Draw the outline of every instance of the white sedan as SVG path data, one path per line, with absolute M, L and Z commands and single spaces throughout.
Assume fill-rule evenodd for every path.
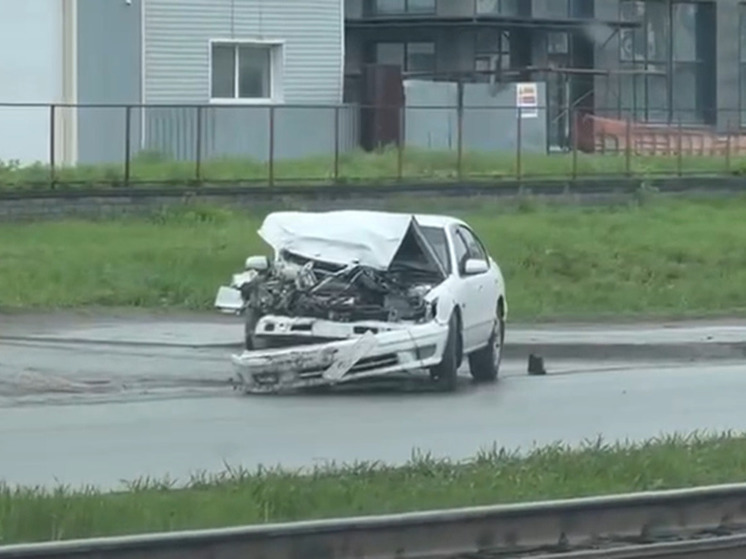
M 325 212 L 277 212 L 267 215 L 258 233 L 274 251 L 273 257 L 253 256 L 246 260 L 244 272 L 234 275 L 230 285 L 220 287 L 214 305 L 223 311 L 245 314 L 245 351 L 232 357 L 237 376 L 246 392 L 257 393 L 333 385 L 425 369 L 438 387 L 449 392 L 457 387 L 457 371 L 466 357 L 474 380 L 483 382 L 495 381 L 499 372 L 508 309 L 502 272 L 474 231 L 464 221 L 446 216 L 348 210 Z

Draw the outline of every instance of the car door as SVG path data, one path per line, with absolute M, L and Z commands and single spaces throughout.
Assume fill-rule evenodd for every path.
M 463 346 L 464 352 L 469 352 L 480 345 L 481 334 L 479 326 L 483 319 L 483 312 L 480 308 L 480 293 L 484 288 L 484 280 L 478 275 L 467 275 L 464 270 L 464 266 L 470 255 L 469 245 L 460 227 L 454 226 L 451 230 L 451 237 L 453 244 L 455 261 L 454 266 L 454 273 L 456 277 L 454 295 L 461 311 L 462 323 Z
M 470 288 L 467 295 L 470 305 L 474 311 L 471 316 L 473 322 L 471 326 L 472 331 L 469 337 L 474 347 L 482 346 L 488 340 L 493 328 L 497 303 L 497 287 L 494 275 L 492 271 L 489 256 L 484 246 L 473 231 L 464 225 L 457 227 L 457 233 L 466 246 L 467 258 L 485 262 L 487 271 L 464 277 L 468 282 Z

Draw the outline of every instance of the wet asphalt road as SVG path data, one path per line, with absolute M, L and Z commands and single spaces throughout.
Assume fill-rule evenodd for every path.
M 240 323 L 220 319 L 174 320 L 121 317 L 114 319 L 3 316 L 0 334 L 0 478 L 12 484 L 92 484 L 112 488 L 123 480 L 146 476 L 184 478 L 198 470 L 219 471 L 226 464 L 254 467 L 260 464 L 298 467 L 330 461 L 379 460 L 401 463 L 416 449 L 459 459 L 495 444 L 512 448 L 562 441 L 573 444 L 601 435 L 608 440 L 645 438 L 676 431 L 746 429 L 746 362 L 742 359 L 683 361 L 597 358 L 592 355 L 548 361 L 549 375 L 528 377 L 525 360 L 507 359 L 497 385 L 473 386 L 466 376 L 458 394 L 438 395 L 417 387 L 333 395 L 245 396 L 231 390 L 228 358 L 241 334 Z M 675 329 L 651 326 L 573 327 L 558 326 L 514 330 L 511 340 L 516 344 L 539 343 L 548 338 L 571 347 L 574 342 L 592 343 L 734 343 L 746 340 L 746 328 L 740 323 L 696 323 Z

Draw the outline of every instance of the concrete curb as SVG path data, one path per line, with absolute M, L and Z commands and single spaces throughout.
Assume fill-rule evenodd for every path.
M 746 342 L 705 342 L 701 343 L 632 344 L 571 343 L 567 344 L 522 343 L 505 344 L 504 357 L 510 359 L 527 359 L 529 355 L 534 354 L 548 360 L 554 359 L 591 360 L 595 361 L 610 360 L 630 360 L 701 361 L 723 359 L 741 359 L 746 357 Z
M 200 343 L 174 342 L 146 341 L 136 340 L 104 339 L 37 335 L 25 336 L 10 336 L 0 336 L 0 343 L 7 342 L 25 344 L 50 344 L 102 346 L 156 348 L 181 348 L 204 349 L 216 349 L 223 348 L 236 350 L 241 348 L 242 342 Z
M 724 359 L 739 359 L 746 358 L 746 341 L 735 342 L 638 343 L 618 343 L 614 344 L 594 343 L 555 343 L 507 342 L 504 348 L 504 358 L 524 360 L 533 354 L 548 360 L 556 359 L 560 360 L 597 361 L 609 360 L 672 361 L 702 361 Z M 22 343 L 61 344 L 126 347 L 213 349 L 223 349 L 234 352 L 241 350 L 242 342 L 200 343 L 174 342 L 161 341 L 151 342 L 124 340 L 81 338 L 37 335 L 39 336 L 0 336 L 0 342 Z

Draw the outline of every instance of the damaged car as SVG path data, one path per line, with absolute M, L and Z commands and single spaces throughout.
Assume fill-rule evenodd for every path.
M 446 216 L 346 210 L 323 212 L 275 212 L 267 215 L 258 233 L 273 251 L 272 256 L 249 256 L 242 272 L 234 275 L 230 284 L 219 287 L 214 305 L 223 312 L 244 315 L 245 349 L 231 358 L 239 385 L 249 394 L 328 386 L 417 371 L 426 371 L 437 387 L 445 391 L 456 390 L 459 367 L 467 360 L 474 381 L 493 382 L 499 374 L 508 311 L 502 271 L 473 230 L 462 220 Z

